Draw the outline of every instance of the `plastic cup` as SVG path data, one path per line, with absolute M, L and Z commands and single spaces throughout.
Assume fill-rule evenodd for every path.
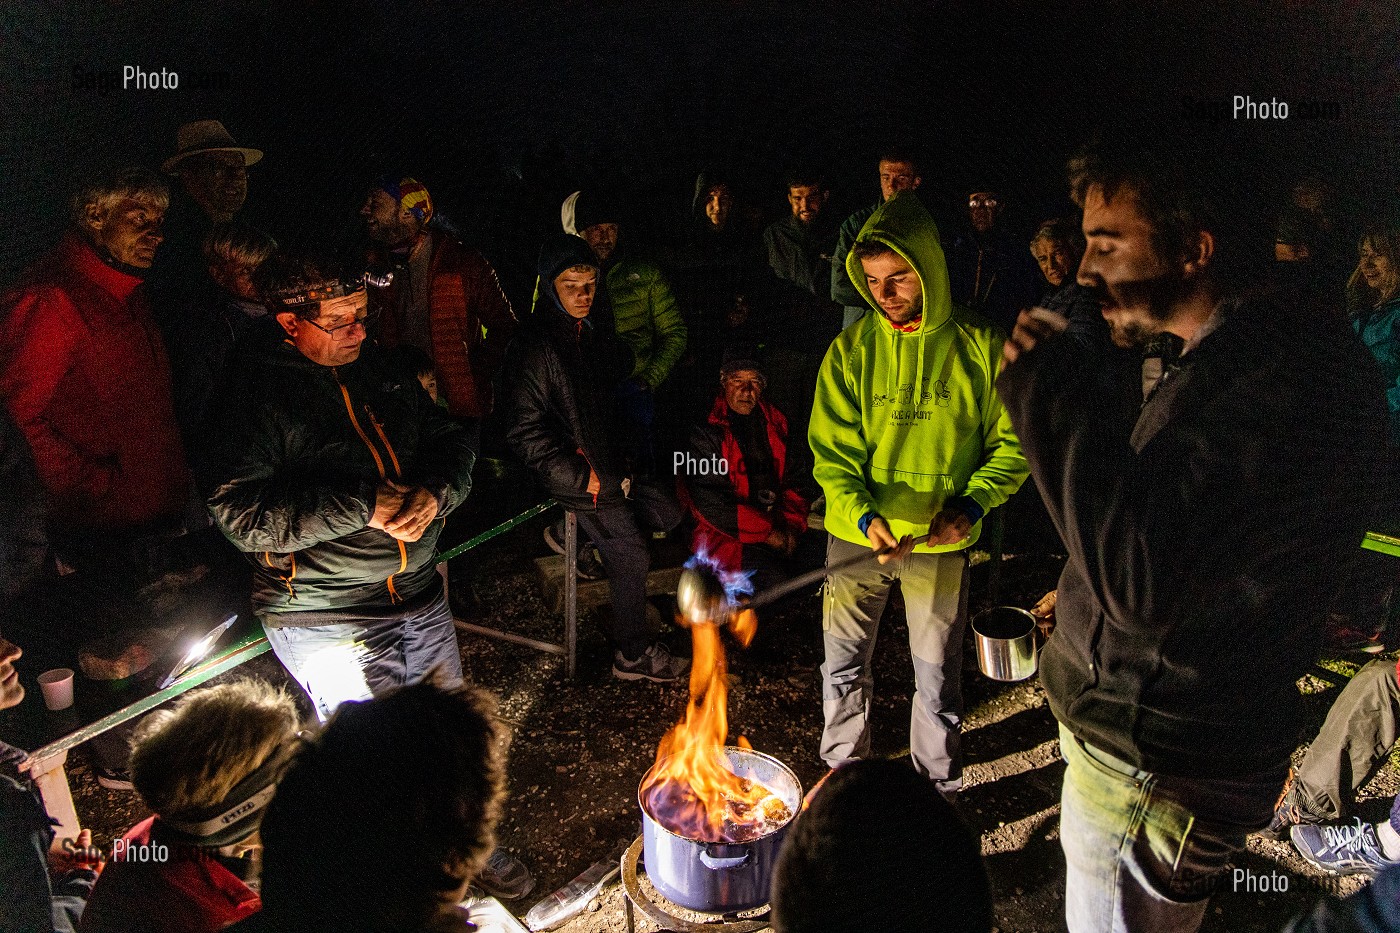
M 72 706 L 74 699 L 74 670 L 66 668 L 60 668 L 47 671 L 39 675 L 37 679 L 42 691 L 46 707 L 52 711 L 64 710 Z

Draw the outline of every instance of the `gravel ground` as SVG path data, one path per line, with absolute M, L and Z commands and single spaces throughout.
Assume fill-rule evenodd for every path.
M 603 633 L 606 608 L 590 611 L 580 624 L 578 681 L 564 681 L 562 658 L 464 632 L 461 639 L 467 676 L 499 694 L 501 715 L 510 728 L 510 801 L 499 835 L 503 846 L 526 861 L 540 884 L 532 897 L 508 905 L 521 916 L 538 897 L 567 882 L 594 861 L 619 851 L 641 832 L 636 787 L 654 757 L 657 742 L 684 710 L 685 687 L 614 682 L 609 675 L 610 655 Z M 1058 840 L 1058 802 L 1062 771 L 1055 726 L 1037 681 L 999 685 L 977 674 L 969 654 L 965 720 L 966 786 L 958 807 L 981 838 L 994 886 L 998 930 L 1031 933 L 1062 931 L 1064 868 Z M 820 602 L 815 589 L 763 615 L 756 644 L 746 652 L 731 652 L 730 724 L 756 748 L 782 759 L 808 788 L 826 771 L 816 755 L 820 733 Z M 1358 879 L 1324 879 L 1307 867 L 1288 844 L 1254 838 L 1236 864 L 1259 874 L 1278 872 L 1289 882 L 1287 892 L 1259 894 L 1226 890 L 1213 898 L 1204 931 L 1274 931 L 1322 894 L 1346 894 L 1360 887 Z M 563 624 L 540 601 L 531 558 L 544 555 L 539 518 L 489 543 L 473 570 L 486 624 L 544 640 L 560 640 Z M 897 606 L 886 614 L 875 657 L 874 752 L 891 756 L 907 753 L 908 709 L 913 686 L 905 625 Z M 100 789 L 80 752 L 70 766 L 78 812 L 102 846 L 146 814 L 134 795 Z M 1054 584 L 1062 559 L 1051 555 L 1010 556 L 1003 562 L 1002 601 L 1028 607 Z M 560 928 L 571 933 L 624 930 L 620 888 L 614 882 L 592 909 Z M 1364 792 L 1361 815 L 1379 821 L 1400 786 L 1393 763 Z M 1314 734 L 1338 688 L 1310 677 L 1306 734 Z M 286 681 L 270 654 L 244 666 L 241 672 Z M 973 569 L 973 610 L 986 604 L 987 563 Z M 510 513 L 505 501 L 482 513 L 482 526 Z M 668 637 L 684 650 L 685 634 L 673 628 Z M 638 930 L 657 929 L 639 916 Z M 672 611 L 657 599 L 666 618 Z

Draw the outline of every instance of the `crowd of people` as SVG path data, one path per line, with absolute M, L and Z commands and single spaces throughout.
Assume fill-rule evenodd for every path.
M 1241 229 L 1211 164 L 1108 136 L 1069 162 L 1070 193 L 1082 216 L 1044 218 L 1024 237 L 1006 225 L 1006 198 L 990 186 L 968 192 L 961 224 L 940 226 L 922 194 L 925 160 L 897 147 L 873 159 L 881 197 L 838 223 L 821 173 L 797 169 L 786 182 L 787 211 L 760 232 L 745 224 L 730 178 L 701 174 L 683 236 L 649 251 L 626 236 L 625 192 L 595 187 L 571 193 L 536 255 L 534 294 L 509 301 L 490 262 L 443 222 L 428 186 L 401 172 L 366 185 L 361 248 L 263 230 L 241 219 L 258 151 L 210 119 L 184 125 L 160 172 L 120 168 L 77 191 L 64 239 L 0 299 L 0 567 L 6 634 L 40 659 L 92 637 L 90 676 L 129 677 L 160 586 L 193 568 L 252 606 L 276 655 L 318 719 L 304 728 L 288 695 L 248 680 L 205 689 L 92 745 L 103 784 L 135 789 L 153 812 L 123 842 L 172 847 L 173 862 L 108 867 L 77 921 L 95 866 L 54 879 L 31 865 L 46 847 L 42 807 L 19 777 L 6 778 L 5 858 L 27 865 L 28 929 L 460 930 L 466 885 L 518 899 L 534 887 L 529 869 L 494 844 L 505 769 L 489 698 L 466 684 L 453 618 L 472 614 L 470 567 L 438 567 L 439 541 L 466 510 L 482 445 L 496 446 L 579 521 L 579 575 L 608 580 L 613 678 L 683 682 L 689 668 L 646 615 L 653 537 L 685 532 L 691 548 L 769 588 L 799 569 L 810 527 L 826 532 L 820 758 L 833 769 L 787 841 L 773 894 L 775 929 L 991 929 L 990 898 L 975 839 L 958 817 L 970 551 L 996 508 L 1044 522 L 1067 558 L 1040 667 L 1067 766 L 1060 819 L 1070 930 L 1195 930 L 1250 832 L 1289 833 L 1300 854 L 1325 871 L 1376 876 L 1364 893 L 1299 921 L 1298 930 L 1400 930 L 1400 802 L 1389 822 L 1334 825 L 1400 732 L 1400 672 L 1389 660 L 1367 667 L 1346 688 L 1296 776 L 1289 768 L 1303 714 L 1297 683 L 1343 620 L 1364 647 L 1379 647 L 1392 568 L 1362 559 L 1357 544 L 1394 499 L 1390 452 L 1400 440 L 1400 225 L 1368 223 L 1348 280 L 1344 224 L 1323 181 L 1300 181 L 1278 220 L 1271 271 L 1246 262 L 1265 232 Z M 896 585 L 902 595 L 914 675 L 909 768 L 871 761 L 872 658 L 880 621 Z M 939 893 L 906 872 L 933 852 L 959 883 Z M 22 697 L 8 643 L 0 643 L 0 701 Z M 563 527 L 548 527 L 545 542 L 563 552 Z

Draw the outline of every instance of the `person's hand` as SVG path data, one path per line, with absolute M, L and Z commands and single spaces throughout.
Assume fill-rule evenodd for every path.
M 403 507 L 405 494 L 409 488 L 391 480 L 386 480 L 377 487 L 374 507 L 368 525 L 378 530 L 386 530 L 386 524 L 397 516 Z
M 972 523 L 963 511 L 955 508 L 945 508 L 937 513 L 930 523 L 927 543 L 931 546 L 955 544 L 965 539 L 971 531 Z
M 867 534 L 872 550 L 878 552 L 886 548 L 895 548 L 891 552 L 879 555 L 878 560 L 881 564 L 901 560 L 911 552 L 914 546 L 912 536 L 907 535 L 897 541 L 883 517 L 876 517 L 869 524 Z
M 791 531 L 774 527 L 768 536 L 765 542 L 767 546 L 776 550 L 787 556 L 791 556 L 797 545 L 797 536 Z
M 407 487 L 402 498 L 402 505 L 398 513 L 390 520 L 385 523 L 384 530 L 396 539 L 408 542 L 417 542 L 438 513 L 439 505 L 436 497 L 423 486 Z
M 48 860 L 50 870 L 53 875 L 58 876 L 74 870 L 84 869 L 101 872 L 104 859 L 101 853 L 92 847 L 92 835 L 90 829 L 82 829 L 75 839 L 55 840 L 49 851 Z
M 0 709 L 6 709 L 17 705 L 24 698 L 25 690 L 18 678 L 18 674 L 12 663 L 22 656 L 22 649 L 0 637 Z
M 1012 333 L 1005 343 L 1003 349 L 1003 366 L 1010 366 L 1023 354 L 1033 349 L 1041 342 L 1066 330 L 1070 322 L 1065 316 L 1047 309 L 1037 307 L 1021 312 L 1018 316 Z

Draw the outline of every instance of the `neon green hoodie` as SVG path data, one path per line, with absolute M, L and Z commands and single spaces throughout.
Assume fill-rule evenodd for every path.
M 950 500 L 963 495 L 975 501 L 984 513 L 1011 497 L 1029 473 L 1008 415 L 994 389 L 1004 337 L 986 318 L 952 304 L 945 260 L 934 221 L 914 195 L 900 194 L 883 204 L 864 225 L 857 240 L 877 240 L 890 246 L 912 266 L 922 282 L 923 316 L 917 331 L 901 333 L 877 310 L 844 330 L 829 347 L 819 375 L 808 438 L 815 458 L 814 475 L 827 497 L 826 530 L 852 543 L 869 543 L 858 522 L 869 512 L 883 517 L 896 537 L 925 534 L 934 515 Z M 849 278 L 872 308 L 879 308 L 867 285 L 861 260 L 853 252 L 846 258 Z M 920 544 L 919 552 L 960 550 L 969 546 L 980 536 L 980 519 L 963 542 L 931 548 Z

